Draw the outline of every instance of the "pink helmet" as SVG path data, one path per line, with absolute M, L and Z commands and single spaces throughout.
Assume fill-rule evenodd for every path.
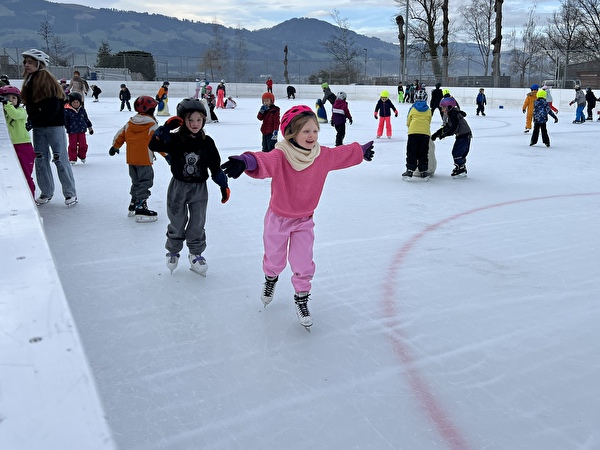
M 457 103 L 455 99 L 452 97 L 444 97 L 440 102 L 440 107 L 445 107 L 450 110 L 451 109 L 457 107 Z
M 283 135 L 285 135 L 285 130 L 289 125 L 293 118 L 301 114 L 310 114 L 314 116 L 314 113 L 310 107 L 306 105 L 298 105 L 291 108 L 283 114 L 280 123 L 280 129 Z
M 0 87 L 0 95 L 15 95 L 18 99 L 19 104 L 21 101 L 21 94 L 20 90 L 16 87 L 11 85 L 8 85 Z

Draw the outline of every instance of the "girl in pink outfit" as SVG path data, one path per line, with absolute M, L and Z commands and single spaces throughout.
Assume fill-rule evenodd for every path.
M 383 135 L 384 127 L 388 138 L 392 138 L 391 114 L 393 110 L 395 117 L 398 117 L 398 112 L 394 105 L 389 98 L 389 93 L 387 90 L 383 90 L 380 95 L 380 98 L 376 104 L 374 112 L 374 117 L 379 120 L 376 137 L 379 138 Z
M 224 101 L 226 93 L 226 89 L 224 84 L 224 80 L 221 80 L 221 81 L 217 87 L 216 91 L 217 93 L 217 97 L 216 108 L 220 108 L 225 109 L 225 105 Z
M 278 277 L 289 261 L 293 274 L 291 280 L 295 290 L 294 298 L 298 317 L 301 323 L 308 331 L 313 321 L 307 306 L 311 288 L 311 283 L 315 270 L 313 258 L 314 230 L 313 214 L 318 204 L 328 172 L 358 165 L 363 159 L 370 161 L 373 156 L 373 140 L 363 145 L 356 143 L 329 148 L 320 145 L 317 140 L 320 129 L 315 113 L 305 105 L 291 107 L 282 117 L 280 129 L 285 140 L 277 143 L 272 152 L 246 152 L 239 156 L 232 156 L 221 166 L 228 177 L 237 178 L 244 172 L 251 177 L 259 179 L 271 178 L 271 197 L 264 221 L 263 241 L 264 245 L 263 268 L 265 276 L 261 298 L 265 307 L 272 301 Z

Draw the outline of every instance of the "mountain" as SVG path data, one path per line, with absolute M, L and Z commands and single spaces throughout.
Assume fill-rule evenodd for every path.
M 288 45 L 290 60 L 328 60 L 329 56 L 321 44 L 336 33 L 336 27 L 327 22 L 309 18 L 297 18 L 286 21 L 273 27 L 254 31 L 230 28 L 219 25 L 182 20 L 162 15 L 103 8 L 97 9 L 80 5 L 53 3 L 43 0 L 0 0 L 0 28 L 4 31 L 0 36 L 0 46 L 9 49 L 42 48 L 46 47 L 38 33 L 43 22 L 48 22 L 54 35 L 70 47 L 75 55 L 87 54 L 86 59 L 94 61 L 101 43 L 107 42 L 113 52 L 133 50 L 140 50 L 148 52 L 159 58 L 182 57 L 200 57 L 208 48 L 216 30 L 224 38 L 232 42 L 243 40 L 245 44 L 245 57 L 250 60 L 283 59 L 283 46 Z M 398 47 L 377 38 L 369 37 L 350 32 L 356 46 L 366 50 L 369 58 L 387 62 L 395 60 L 392 66 L 386 68 L 386 73 L 398 65 Z

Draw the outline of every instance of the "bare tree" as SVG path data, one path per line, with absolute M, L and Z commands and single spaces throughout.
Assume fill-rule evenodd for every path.
M 488 75 L 490 61 L 490 57 L 492 49 L 492 37 L 495 13 L 494 12 L 496 0 L 472 0 L 472 3 L 462 10 L 461 13 L 463 20 L 466 25 L 466 33 L 477 45 L 478 50 L 484 70 L 484 76 Z
M 577 4 L 580 10 L 579 15 L 580 13 L 582 19 L 580 25 L 580 29 L 582 36 L 580 44 L 583 49 L 594 51 L 596 54 L 600 49 L 600 0 L 577 0 Z
M 54 33 L 50 24 L 46 19 L 45 21 L 41 22 L 40 27 L 37 34 L 42 38 L 43 44 L 43 48 L 50 58 L 53 63 L 62 66 L 67 66 L 69 62 L 69 57 L 71 56 L 72 48 L 58 36 Z
M 355 43 L 349 28 L 349 23 L 347 19 L 341 18 L 338 11 L 334 10 L 331 15 L 337 26 L 336 34 L 332 36 L 329 40 L 322 43 L 325 49 L 331 56 L 334 62 L 333 67 L 339 77 L 343 77 L 347 82 L 358 81 L 357 59 L 361 53 L 360 50 L 354 47 Z
M 510 38 L 512 49 L 510 53 L 510 67 L 512 71 L 518 73 L 519 77 L 520 86 L 524 88 L 525 84 L 526 75 L 536 69 L 535 64 L 540 41 L 540 34 L 536 31 L 535 14 L 536 5 L 534 4 L 529 11 L 527 20 L 519 34 L 516 30 L 512 31 Z
M 233 45 L 234 58 L 233 62 L 234 66 L 234 74 L 237 82 L 243 81 L 243 77 L 247 72 L 247 60 L 246 62 L 247 49 L 246 40 L 243 38 L 241 25 L 238 25 L 235 31 L 235 35 Z
M 47 54 L 50 54 L 51 42 L 54 34 L 51 26 L 48 20 L 44 20 L 46 21 L 41 22 L 40 27 L 37 34 L 42 38 L 43 44 L 43 48 Z
M 214 22 L 212 27 L 213 35 L 213 39 L 209 42 L 209 46 L 202 56 L 204 67 L 210 71 L 211 79 L 215 79 L 215 72 L 219 78 L 223 77 L 226 70 L 229 57 L 229 44 L 223 32 L 224 27 Z

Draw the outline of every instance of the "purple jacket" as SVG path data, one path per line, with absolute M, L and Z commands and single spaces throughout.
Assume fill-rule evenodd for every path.
M 340 125 L 345 123 L 347 119 L 352 120 L 352 117 L 348 108 L 348 103 L 344 100 L 337 98 L 333 105 L 332 111 L 332 125 Z

